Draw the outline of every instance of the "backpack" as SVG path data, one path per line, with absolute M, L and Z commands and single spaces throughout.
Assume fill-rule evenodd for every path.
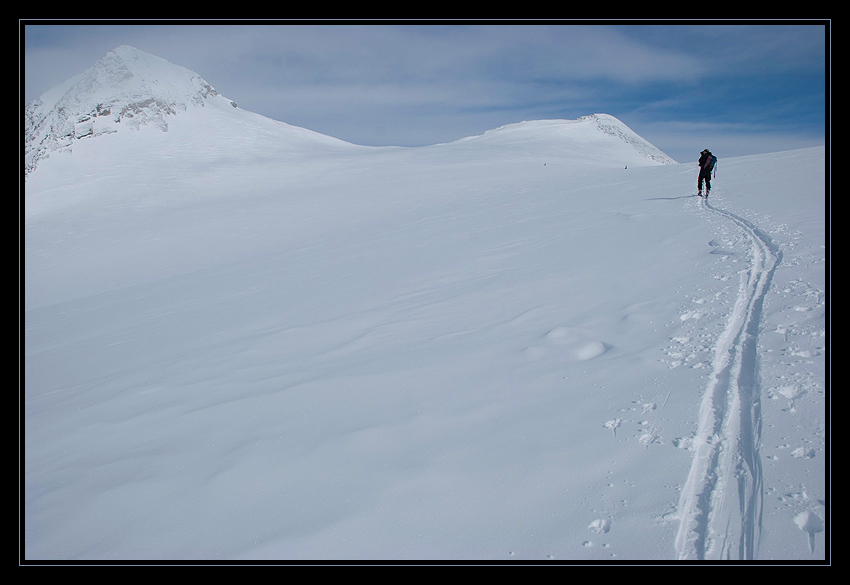
M 713 169 L 716 177 L 716 171 L 717 157 L 710 154 L 705 166 L 706 170 L 711 173 Z

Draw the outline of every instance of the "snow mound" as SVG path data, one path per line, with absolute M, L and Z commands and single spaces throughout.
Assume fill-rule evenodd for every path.
M 593 114 L 573 120 L 534 120 L 505 125 L 488 131 L 481 135 L 468 137 L 449 144 L 453 146 L 483 149 L 505 146 L 521 151 L 535 148 L 539 152 L 541 147 L 572 161 L 589 166 L 607 166 L 620 168 L 624 165 L 642 166 L 660 164 L 677 164 L 675 160 L 636 133 L 620 120 L 608 114 Z

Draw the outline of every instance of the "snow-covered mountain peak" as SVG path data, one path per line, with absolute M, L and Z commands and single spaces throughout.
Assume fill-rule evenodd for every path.
M 109 52 L 89 69 L 44 94 L 26 106 L 25 112 L 26 128 L 25 160 L 27 173 L 34 170 L 40 160 L 55 151 L 68 148 L 77 140 L 114 132 L 126 128 L 137 129 L 140 125 L 152 124 L 164 131 L 168 130 L 167 116 L 174 115 L 193 107 L 203 106 L 208 99 L 225 99 L 208 83 L 195 72 L 124 44 Z
M 123 45 L 109 52 L 85 74 L 81 83 L 77 83 L 76 94 L 82 98 L 89 98 L 115 100 L 122 97 L 128 100 L 154 98 L 174 106 L 202 105 L 203 100 L 210 96 L 214 96 L 218 93 L 197 74 L 183 67 L 172 64 L 165 60 L 129 46 Z
M 676 164 L 676 161 L 636 133 L 616 117 L 608 114 L 591 114 L 574 120 L 556 119 L 526 121 L 504 125 L 488 131 L 481 135 L 468 137 L 449 144 L 461 147 L 473 146 L 486 152 L 490 149 L 508 147 L 515 150 L 526 151 L 533 149 L 559 155 L 564 159 L 589 168 L 597 166 Z
M 58 152 L 69 153 L 78 141 L 85 140 L 80 149 L 104 145 L 86 140 L 107 134 L 137 130 L 142 126 L 153 127 L 165 132 L 171 129 L 175 139 L 169 141 L 175 149 L 192 153 L 191 145 L 202 139 L 203 144 L 229 144 L 236 158 L 262 156 L 281 149 L 292 152 L 316 147 L 351 150 L 352 144 L 238 109 L 195 72 L 129 46 L 122 45 L 109 52 L 89 69 L 44 94 L 26 106 L 25 114 L 25 172 L 29 176 L 44 159 Z M 576 168 L 585 169 L 664 164 L 675 164 L 674 160 L 644 139 L 615 117 L 605 114 L 595 114 L 572 120 L 535 120 L 511 124 L 451 143 L 432 146 L 447 156 L 458 156 L 460 151 L 469 159 L 491 160 L 495 155 L 514 161 L 518 155 L 556 157 Z M 120 159 L 123 155 L 109 147 L 108 151 Z M 177 126 L 186 126 L 181 133 Z
M 577 121 L 593 121 L 599 130 L 605 134 L 615 137 L 632 146 L 641 154 L 647 158 L 663 164 L 676 164 L 675 160 L 640 136 L 620 120 L 613 116 L 599 113 L 581 117 Z

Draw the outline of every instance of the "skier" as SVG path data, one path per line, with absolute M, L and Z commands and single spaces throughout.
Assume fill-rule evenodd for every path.
M 710 190 L 710 184 L 711 172 L 717 160 L 708 149 L 704 149 L 701 153 L 698 163 L 700 170 L 698 180 L 698 195 L 702 196 L 702 189 L 703 181 L 705 181 L 706 188 L 704 196 L 707 198 Z

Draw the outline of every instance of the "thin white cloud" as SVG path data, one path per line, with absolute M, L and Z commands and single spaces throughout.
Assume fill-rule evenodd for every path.
M 817 27 L 725 26 L 604 26 L 580 24 L 431 26 L 414 23 L 407 25 L 157 25 L 41 27 L 39 41 L 55 38 L 54 43 L 26 44 L 26 96 L 28 100 L 93 65 L 96 60 L 118 44 L 129 44 L 195 71 L 240 106 L 272 118 L 363 144 L 416 145 L 453 140 L 507 123 L 534 118 L 572 118 L 601 111 L 657 129 L 665 139 L 702 133 L 695 125 L 662 126 L 660 121 L 700 119 L 695 109 L 711 102 L 714 119 L 741 119 L 741 113 L 759 104 L 741 103 L 735 84 L 747 83 L 749 74 L 767 75 L 776 71 L 823 71 L 823 36 Z M 768 139 L 768 134 L 751 128 L 753 135 Z M 732 137 L 748 129 L 726 129 Z M 777 117 L 793 115 L 784 107 Z
M 605 26 L 571 25 L 522 28 L 518 30 L 509 27 L 496 30 L 497 35 L 508 33 L 511 40 L 500 48 L 500 53 L 509 60 L 513 51 L 518 54 L 518 75 L 526 68 L 525 76 L 545 76 L 567 80 L 603 80 L 630 83 L 674 80 L 679 82 L 696 78 L 706 70 L 697 54 L 689 54 L 678 49 L 659 49 L 626 34 L 620 30 Z

